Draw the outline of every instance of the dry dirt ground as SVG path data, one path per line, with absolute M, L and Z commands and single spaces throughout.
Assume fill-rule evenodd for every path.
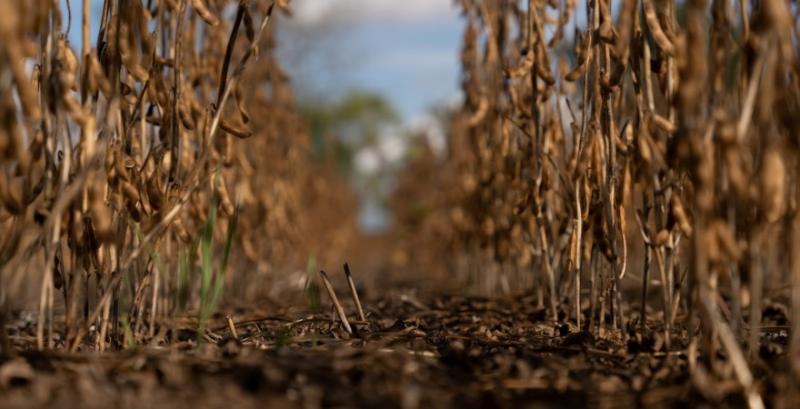
M 545 312 L 529 297 L 488 299 L 474 297 L 430 296 L 398 291 L 366 303 L 367 322 L 355 322 L 356 335 L 348 335 L 329 313 L 310 314 L 307 309 L 270 308 L 265 311 L 229 311 L 238 338 L 234 338 L 225 318 L 219 316 L 211 327 L 202 346 L 195 346 L 191 320 L 177 320 L 163 327 L 151 346 L 104 353 L 38 352 L 29 347 L 35 324 L 23 315 L 17 316 L 9 334 L 21 352 L 15 357 L 5 357 L 0 369 L 0 407 L 152 407 L 307 408 L 330 407 L 424 408 L 453 407 L 468 408 L 571 407 L 741 407 L 746 405 L 736 381 L 690 375 L 686 341 L 675 340 L 669 353 L 659 335 L 622 342 L 620 331 L 606 330 L 602 339 L 572 326 L 548 323 Z M 775 324 L 765 333 L 766 345 L 761 354 L 764 363 L 756 373 L 759 389 L 769 407 L 791 407 L 798 402 L 797 381 L 791 378 L 783 360 L 788 331 Z M 769 316 L 779 323 L 781 310 Z

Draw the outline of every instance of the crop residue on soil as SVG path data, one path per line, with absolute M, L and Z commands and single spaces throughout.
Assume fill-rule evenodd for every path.
M 721 383 L 712 391 L 698 389 L 703 381 L 689 377 L 686 345 L 665 353 L 662 340 L 651 338 L 622 344 L 620 335 L 609 331 L 601 339 L 567 325 L 544 322 L 545 311 L 526 298 L 427 297 L 395 293 L 367 308 L 369 322 L 355 322 L 356 335 L 350 336 L 328 315 L 307 315 L 292 310 L 274 314 L 243 313 L 231 316 L 239 339 L 231 338 L 229 326 L 220 317 L 208 332 L 207 342 L 195 350 L 180 339 L 193 339 L 192 329 L 166 331 L 158 347 L 145 347 L 100 355 L 29 351 L 0 365 L 0 397 L 7 407 L 55 406 L 60 407 L 185 407 L 234 405 L 238 407 L 345 407 L 357 402 L 360 407 L 510 407 L 621 406 L 673 407 L 701 400 L 713 405 L 743 405 L 737 383 Z M 765 388 L 780 387 L 779 383 L 790 382 L 779 363 L 775 363 L 775 374 L 764 380 Z M 764 335 L 773 338 L 772 349 L 781 352 L 786 344 L 785 330 L 771 330 Z M 28 331 L 22 322 L 12 338 L 21 343 Z

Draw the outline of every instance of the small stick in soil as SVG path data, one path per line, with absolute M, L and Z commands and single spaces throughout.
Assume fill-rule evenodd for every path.
M 236 328 L 232 319 L 230 316 L 226 316 L 227 323 L 232 336 L 236 339 L 238 340 L 239 338 Z
M 344 269 L 345 273 L 353 299 L 358 311 L 360 321 L 365 322 L 367 321 L 363 310 L 351 272 L 348 263 L 344 263 Z
M 350 334 L 354 333 L 353 332 L 342 307 L 327 276 L 327 275 L 324 271 L 320 270 L 320 276 L 327 291 L 336 309 L 336 311 L 346 330 Z

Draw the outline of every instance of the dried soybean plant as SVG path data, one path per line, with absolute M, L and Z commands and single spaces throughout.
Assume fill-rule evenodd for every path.
M 122 331 L 131 331 L 136 340 L 152 339 L 162 318 L 197 299 L 186 299 L 201 283 L 191 274 L 198 260 L 198 241 L 214 206 L 220 211 L 212 230 L 216 243 L 224 242 L 228 222 L 242 207 L 242 222 L 235 239 L 250 259 L 267 259 L 274 264 L 290 258 L 276 249 L 308 231 L 308 225 L 296 229 L 294 221 L 314 207 L 299 200 L 306 194 L 326 194 L 337 182 L 316 165 L 297 171 L 308 156 L 308 136 L 293 111 L 290 83 L 271 52 L 274 45 L 269 21 L 274 11 L 287 7 L 287 1 L 258 0 L 105 0 L 100 15 L 93 19 L 90 1 L 84 0 L 79 20 L 56 1 L 0 2 L 0 156 L 0 232 L 3 318 L 12 303 L 24 302 L 22 294 L 38 282 L 37 347 L 98 348 L 119 345 Z M 81 26 L 81 45 L 70 44 L 65 33 L 68 25 Z M 232 281 L 225 270 L 215 272 L 218 280 Z
M 751 406 L 761 405 L 748 365 L 757 360 L 762 331 L 762 311 L 770 305 L 789 305 L 795 366 L 800 360 L 800 216 L 797 211 L 798 131 L 800 127 L 800 88 L 797 53 L 798 31 L 796 10 L 786 0 L 767 0 L 763 2 L 634 0 L 491 1 L 461 0 L 466 25 L 461 56 L 464 105 L 451 125 L 445 170 L 449 191 L 441 202 L 448 209 L 431 215 L 449 217 L 451 247 L 468 258 L 466 265 L 481 265 L 481 285 L 492 291 L 511 279 L 532 289 L 552 320 L 567 320 L 597 336 L 635 342 L 656 335 L 668 349 L 683 348 L 703 352 L 704 360 L 690 359 L 694 374 L 714 368 L 720 377 L 731 367 Z

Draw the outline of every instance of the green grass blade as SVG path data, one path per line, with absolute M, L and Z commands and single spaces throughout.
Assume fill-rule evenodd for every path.
M 224 287 L 225 271 L 226 273 L 230 254 L 238 225 L 239 211 L 238 204 L 235 209 L 234 214 L 229 220 L 225 246 L 216 281 L 210 304 L 212 310 L 216 309 L 221 297 Z

